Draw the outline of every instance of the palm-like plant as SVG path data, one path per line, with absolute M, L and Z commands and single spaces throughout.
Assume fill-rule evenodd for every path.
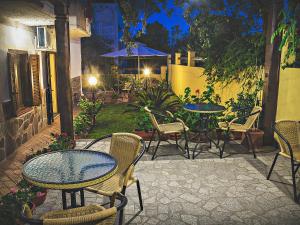
M 180 104 L 179 98 L 170 90 L 166 86 L 164 83 L 160 83 L 159 85 L 150 87 L 141 91 L 136 93 L 136 100 L 131 104 L 129 105 L 137 109 L 147 106 L 153 109 L 160 110 L 158 111 L 163 111 L 177 108 Z

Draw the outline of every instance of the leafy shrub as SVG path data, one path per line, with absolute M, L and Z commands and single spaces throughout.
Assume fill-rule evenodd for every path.
M 74 129 L 75 134 L 79 135 L 84 134 L 89 130 L 92 124 L 91 118 L 86 114 L 82 113 L 81 113 L 77 116 L 76 116 L 73 123 Z
M 151 120 L 149 116 L 143 108 L 141 108 L 137 115 L 135 121 L 136 119 L 137 130 L 141 130 L 146 131 L 152 130 L 152 125 Z
M 66 133 L 57 134 L 53 134 L 52 132 L 51 136 L 53 141 L 49 146 L 50 151 L 56 151 L 60 150 L 69 149 L 74 147 L 74 140 L 69 137 Z
M 96 102 L 94 103 L 86 98 L 81 98 L 78 104 L 79 107 L 81 111 L 81 113 L 91 117 L 94 115 L 95 115 L 100 111 L 102 106 L 102 102 L 98 100 L 94 101 Z
M 136 98 L 135 102 L 130 106 L 132 106 L 136 109 L 145 108 L 143 107 L 147 106 L 154 109 L 163 111 L 171 109 L 177 108 L 180 106 L 180 102 L 177 96 L 170 90 L 168 88 L 164 82 L 160 82 L 157 86 L 152 86 L 147 89 L 144 89 L 136 93 Z

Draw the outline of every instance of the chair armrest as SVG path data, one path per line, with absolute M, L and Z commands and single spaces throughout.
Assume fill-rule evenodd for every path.
M 182 124 L 184 131 L 186 126 L 184 122 L 184 121 L 179 118 L 176 118 L 176 121 L 180 122 Z
M 166 111 L 166 113 L 172 118 L 176 118 L 174 116 L 170 111 Z
M 93 145 L 98 142 L 107 138 L 112 137 L 112 134 L 108 134 L 110 135 L 103 136 L 99 138 L 94 140 L 83 148 L 84 149 L 88 149 Z
M 279 137 L 280 138 L 283 140 L 288 147 L 292 161 L 293 159 L 293 151 L 291 146 L 287 139 L 276 129 L 275 124 L 272 126 L 272 128 L 274 131 Z
M 43 220 L 39 219 L 34 219 L 30 217 L 29 217 L 28 213 L 30 212 L 27 212 L 31 210 L 27 204 L 26 203 L 23 207 L 23 208 L 20 215 L 20 220 L 26 224 L 33 225 L 43 225 Z

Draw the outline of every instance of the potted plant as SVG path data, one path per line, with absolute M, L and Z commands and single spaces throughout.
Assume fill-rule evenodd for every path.
M 148 114 L 147 114 L 143 108 L 142 107 L 136 117 L 136 124 L 137 126 L 134 132 L 136 134 L 143 138 L 144 140 L 148 141 L 151 139 L 153 132 L 152 124 Z
M 19 219 L 21 214 L 21 210 L 26 203 L 30 208 L 33 211 L 37 206 L 41 205 L 45 201 L 47 193 L 46 189 L 41 188 L 31 185 L 24 179 L 18 183 L 17 187 L 11 188 L 11 192 L 1 197 L 0 202 L 0 225 L 9 225 L 22 224 Z

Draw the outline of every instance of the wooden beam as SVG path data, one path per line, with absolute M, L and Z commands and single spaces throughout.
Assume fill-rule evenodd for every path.
M 272 0 L 270 7 L 268 11 L 268 16 L 266 38 L 265 63 L 265 75 L 263 97 L 263 119 L 264 141 L 264 145 L 272 145 L 274 141 L 274 134 L 272 128 L 276 118 L 277 104 L 279 83 L 279 79 L 281 58 L 281 53 L 279 50 L 280 39 L 278 36 L 271 44 L 271 37 L 276 28 L 279 19 L 278 17 L 279 13 L 283 6 L 283 0 Z
M 70 77 L 70 46 L 68 12 L 68 4 L 62 1 L 62 2 L 59 1 L 54 4 L 54 8 L 56 17 L 55 23 L 56 35 L 56 43 L 57 51 L 56 58 L 57 78 L 58 100 L 58 105 L 60 114 L 61 128 L 61 132 L 67 133 L 70 137 L 74 138 L 73 125 L 73 112 L 72 93 Z

